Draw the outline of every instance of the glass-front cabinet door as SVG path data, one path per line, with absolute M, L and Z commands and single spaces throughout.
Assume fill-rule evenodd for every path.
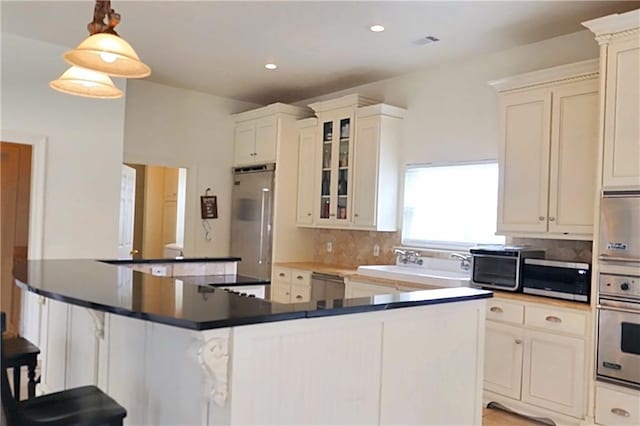
M 351 191 L 350 187 L 352 178 L 353 114 L 345 113 L 321 118 L 321 176 L 319 212 L 320 222 L 349 223 L 351 203 Z

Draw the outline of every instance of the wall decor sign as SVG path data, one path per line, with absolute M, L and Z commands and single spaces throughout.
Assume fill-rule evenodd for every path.
M 217 205 L 217 196 L 207 195 L 201 197 L 201 219 L 213 219 L 218 218 Z

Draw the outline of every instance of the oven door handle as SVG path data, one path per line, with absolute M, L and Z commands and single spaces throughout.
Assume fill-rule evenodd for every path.
M 598 309 L 609 310 L 619 312 L 634 314 L 640 314 L 640 310 L 629 309 L 627 308 L 614 307 L 606 305 L 599 304 L 595 306 Z

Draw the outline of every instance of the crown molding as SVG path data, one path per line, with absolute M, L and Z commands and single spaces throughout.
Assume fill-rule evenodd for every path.
M 356 117 L 361 118 L 376 115 L 388 116 L 389 117 L 402 119 L 405 115 L 407 110 L 406 109 L 390 105 L 382 103 L 363 107 L 356 109 Z
M 278 102 L 259 108 L 239 113 L 232 114 L 235 122 L 240 122 L 260 118 L 277 114 L 284 114 L 296 119 L 301 119 L 312 115 L 312 111 L 307 107 L 302 107 Z
M 299 129 L 311 127 L 316 127 L 318 124 L 318 119 L 314 117 L 312 117 L 303 119 L 297 121 L 296 124 Z
M 379 101 L 369 98 L 361 96 L 358 94 L 351 94 L 338 98 L 314 103 L 307 105 L 317 113 L 333 110 L 346 107 L 355 107 L 357 108 L 371 105 L 379 103 Z
M 597 77 L 599 73 L 599 58 L 554 67 L 522 74 L 492 81 L 487 83 L 499 92 L 536 86 L 551 83 L 582 80 Z
M 618 14 L 618 13 L 591 20 L 583 22 L 582 25 L 590 30 L 599 37 L 605 35 L 619 33 L 640 28 L 640 9 L 636 9 L 625 13 Z

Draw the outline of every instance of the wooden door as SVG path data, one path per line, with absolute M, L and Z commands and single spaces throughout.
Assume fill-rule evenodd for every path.
M 316 146 L 316 133 L 317 129 L 314 127 L 308 127 L 300 130 L 299 139 L 299 156 L 298 179 L 297 221 L 298 225 L 309 225 L 313 224 L 313 218 L 314 204 L 316 191 L 315 186 L 316 166 L 316 158 L 315 154 Z
M 637 36 L 613 43 L 607 47 L 607 63 L 604 138 L 604 160 L 603 183 L 604 188 L 636 186 L 640 185 L 640 40 Z
M 551 102 L 551 91 L 547 89 L 534 90 L 503 95 L 500 98 L 500 146 L 499 157 L 500 171 L 498 213 L 498 232 L 547 232 L 547 220 Z
M 134 168 L 122 164 L 121 184 L 120 211 L 118 253 L 118 259 L 131 259 L 133 255 L 134 227 L 136 172 Z
M 355 142 L 354 163 L 353 206 L 353 221 L 356 226 L 376 228 L 378 183 L 378 163 L 381 117 L 377 116 L 370 117 L 359 118 L 357 124 L 357 138 Z
M 521 328 L 498 323 L 491 321 L 486 321 L 485 344 L 484 389 L 493 392 L 515 399 L 520 399 L 523 358 L 523 332 Z
M 1 175 L 1 221 L 1 256 L 1 285 L 0 289 L 1 299 L 1 310 L 6 313 L 7 323 L 7 333 L 11 335 L 17 334 L 19 330 L 20 318 L 21 292 L 14 282 L 13 275 L 13 267 L 14 259 L 26 259 L 28 250 L 29 205 L 32 147 L 28 145 L 0 142 L 1 152 L 1 161 L 0 165 Z
M 584 375 L 585 365 L 585 340 L 560 335 L 531 331 L 527 330 L 525 337 L 525 346 L 522 395 L 522 400 L 537 406 L 549 409 L 581 419 L 586 414 L 585 399 L 585 379 Z

